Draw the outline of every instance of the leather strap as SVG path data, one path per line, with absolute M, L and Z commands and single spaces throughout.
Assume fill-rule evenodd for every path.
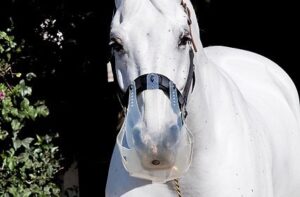
M 186 105 L 188 96 L 190 91 L 190 90 L 192 84 L 192 91 L 193 91 L 195 83 L 195 75 L 194 71 L 195 67 L 193 61 L 194 57 L 194 53 L 192 49 L 191 49 L 189 53 L 190 60 L 190 64 L 188 76 L 186 84 L 183 92 L 184 106 Z
M 137 78 L 133 81 L 135 81 L 137 95 L 141 93 L 142 91 L 147 90 L 147 76 L 150 74 L 155 74 L 157 75 L 159 79 L 158 84 L 159 82 L 159 89 L 169 96 L 169 83 L 171 80 L 165 76 L 157 73 L 151 73 L 143 75 L 142 75 Z M 181 107 L 185 104 L 185 100 L 183 96 L 177 88 L 176 87 L 177 91 L 179 104 Z M 124 100 L 125 103 L 123 104 L 127 104 L 128 100 L 129 89 L 126 90 L 125 96 L 126 100 Z

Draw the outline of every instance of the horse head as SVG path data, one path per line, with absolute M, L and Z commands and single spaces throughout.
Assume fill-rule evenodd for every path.
M 111 26 L 110 42 L 115 58 L 115 73 L 120 89 L 125 95 L 127 112 L 124 124 L 118 137 L 119 147 L 125 168 L 134 176 L 159 181 L 164 181 L 178 177 L 187 170 L 190 163 L 192 148 L 191 135 L 184 125 L 186 99 L 192 88 L 193 68 L 193 60 L 196 47 L 192 35 L 190 11 L 184 2 L 161 0 L 116 0 L 116 11 Z

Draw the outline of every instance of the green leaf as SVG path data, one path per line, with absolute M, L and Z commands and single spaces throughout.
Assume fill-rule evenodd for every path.
M 2 116 L 6 123 L 7 122 L 11 122 L 12 120 L 12 118 L 7 114 L 9 113 L 8 109 L 3 108 L 1 111 Z
M 26 74 L 26 79 L 29 81 L 33 80 L 32 79 L 37 77 L 35 73 L 29 72 L 31 73 Z
M 17 116 L 18 114 L 18 109 L 16 108 L 11 108 L 10 113 L 12 114 L 10 115 Z
M 20 80 L 19 85 L 23 87 L 26 85 L 24 80 Z
M 23 139 L 21 143 L 23 147 L 27 148 L 25 149 L 30 149 L 30 145 L 34 139 L 35 138 L 31 138 L 29 137 L 24 139 Z
M 8 152 L 10 157 L 14 156 L 15 152 L 15 149 L 11 148 L 7 151 L 7 154 Z
M 17 196 L 18 192 L 17 193 L 17 188 L 12 186 L 9 188 L 8 187 L 8 192 L 14 196 Z
M 6 130 L 2 130 L 1 132 L 0 130 L 0 140 L 2 140 L 2 141 L 6 139 L 8 135 L 8 132 Z
M 28 95 L 31 95 L 32 93 L 32 88 L 27 86 L 25 86 L 21 91 L 21 96 L 24 97 Z
M 12 126 L 13 131 L 18 131 L 24 126 L 21 124 L 22 123 L 17 120 L 17 119 L 13 119 L 11 123 L 11 128 Z
M 11 170 L 12 171 L 15 167 L 16 161 L 14 160 L 14 156 L 12 159 L 11 157 L 8 161 L 8 166 L 9 170 Z
M 11 59 L 11 53 L 6 53 L 7 61 L 9 62 Z
M 49 135 L 45 135 L 45 139 L 48 145 L 51 141 L 52 141 L 53 137 Z
M 17 73 L 15 74 L 17 78 L 20 78 L 22 75 L 22 73 Z
M 41 137 L 38 135 L 36 135 L 38 142 L 41 143 L 43 141 Z
M 35 110 L 33 106 L 29 106 L 27 110 L 27 112 L 29 116 L 32 120 L 35 120 L 37 116 L 38 115 L 37 110 Z
M 14 105 L 13 104 L 10 97 L 6 97 L 2 100 L 3 108 L 3 109 L 6 108 L 10 108 Z
M 22 51 L 21 47 L 17 47 L 15 51 L 17 52 L 15 53 L 20 53 Z
M 3 53 L 5 50 L 0 44 L 0 53 Z
M 20 104 L 21 109 L 24 110 L 28 108 L 30 104 L 30 101 L 26 98 L 24 98 Z
M 22 195 L 24 196 L 22 197 L 28 197 L 33 193 L 29 190 L 25 191 Z
M 59 147 L 53 147 L 52 146 L 51 151 L 52 154 L 58 151 Z
M 8 193 L 6 193 L 5 192 L 4 197 L 10 197 Z
M 4 169 L 5 165 L 6 167 L 8 163 L 8 157 L 4 154 L 2 154 L 1 157 L 4 158 L 3 161 L 1 168 Z
M 37 148 L 32 152 L 36 155 L 37 155 L 42 152 L 42 149 L 41 148 Z M 39 145 L 40 145 L 40 144 L 39 143 Z
M 27 159 L 25 162 L 25 163 L 24 167 L 30 169 L 32 168 L 33 164 L 32 160 Z
M 51 194 L 50 189 L 50 188 L 51 187 L 48 186 L 44 187 L 44 194 L 49 195 Z
M 0 31 L 0 39 L 2 39 L 7 36 L 7 33 L 4 31 Z
M 38 115 L 40 115 L 44 117 L 48 116 L 49 115 L 49 111 L 47 107 L 45 105 L 37 107 L 37 110 L 36 108 Z
M 29 177 L 32 179 L 36 179 L 37 178 L 36 175 L 33 174 L 29 174 Z
M 26 84 L 24 80 L 20 80 L 19 84 L 20 85 L 16 88 L 19 89 L 19 94 L 20 92 L 21 97 L 24 97 L 28 95 L 31 95 L 32 91 L 32 88 L 28 86 L 26 86 Z
M 18 139 L 17 139 L 13 141 L 13 146 L 15 150 L 17 150 L 21 147 L 22 143 L 22 141 Z

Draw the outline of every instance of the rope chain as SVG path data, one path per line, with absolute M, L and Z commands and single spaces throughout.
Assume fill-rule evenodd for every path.
M 183 1 L 185 0 L 181 0 L 181 5 L 183 6 L 185 14 L 186 13 L 188 17 L 187 23 L 188 21 L 189 28 L 191 39 L 192 45 L 194 49 L 195 52 L 197 52 L 197 50 L 195 42 L 193 37 L 191 25 L 192 25 L 191 14 L 190 10 L 187 6 L 187 4 Z M 173 180 L 174 184 L 175 190 L 177 193 L 178 197 L 182 197 L 182 195 L 179 183 L 179 179 L 178 178 Z
M 174 179 L 174 184 L 175 190 L 177 193 L 178 197 L 182 197 L 181 190 L 180 189 L 179 180 L 178 179 Z

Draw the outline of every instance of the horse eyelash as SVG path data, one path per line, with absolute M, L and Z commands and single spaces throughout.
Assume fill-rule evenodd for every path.
M 117 38 L 111 38 L 110 43 L 109 41 L 109 46 L 114 50 L 117 52 L 123 51 L 124 49 L 124 47 L 123 47 L 121 39 Z
M 190 41 L 191 43 L 191 39 L 190 35 L 185 35 L 187 34 L 181 36 L 178 44 L 179 46 L 183 46 L 189 43 Z

